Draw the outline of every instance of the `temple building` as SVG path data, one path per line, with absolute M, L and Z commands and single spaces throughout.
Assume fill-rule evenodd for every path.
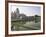
M 19 13 L 19 9 L 17 7 L 16 10 L 13 12 L 11 12 L 11 18 L 14 19 L 21 19 L 27 16 L 25 14 L 21 14 Z
M 11 20 L 34 20 L 34 16 L 27 16 L 23 13 L 21 13 L 20 15 L 19 10 L 17 7 L 15 11 L 11 13 Z

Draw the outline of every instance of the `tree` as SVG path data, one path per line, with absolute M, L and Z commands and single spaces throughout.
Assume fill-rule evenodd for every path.
M 35 15 L 35 17 L 38 17 L 38 15 Z
M 41 18 L 37 15 L 35 15 L 35 23 L 39 22 L 39 18 Z

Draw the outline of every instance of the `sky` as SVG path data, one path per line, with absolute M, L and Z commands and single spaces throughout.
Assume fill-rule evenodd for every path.
M 12 12 L 16 11 L 17 7 L 19 10 L 20 15 L 22 13 L 26 15 L 26 16 L 30 16 L 39 15 L 40 17 L 41 13 L 41 9 L 40 6 L 19 6 L 15 5 L 14 7 L 12 4 L 11 9 L 11 11 L 14 11 Z

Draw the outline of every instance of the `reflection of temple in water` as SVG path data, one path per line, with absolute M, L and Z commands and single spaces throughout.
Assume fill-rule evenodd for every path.
M 27 16 L 24 14 L 21 13 L 20 15 L 19 10 L 17 7 L 16 10 L 14 12 L 11 12 L 11 29 L 12 31 L 19 31 L 19 30 L 36 30 L 36 29 L 40 29 L 40 16 L 36 15 L 35 16 Z M 36 28 L 36 26 L 35 25 L 38 25 L 39 24 L 39 28 Z M 39 23 L 37 24 L 37 22 Z M 36 23 L 36 24 L 33 24 Z M 33 28 L 33 27 L 35 27 Z M 34 22 L 35 21 L 35 22 Z M 34 26 L 33 25 L 34 25 Z M 38 26 L 37 27 L 38 27 Z

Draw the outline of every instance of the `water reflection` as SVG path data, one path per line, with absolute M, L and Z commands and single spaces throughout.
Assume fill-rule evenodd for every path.
M 16 31 L 27 30 L 36 30 L 40 29 L 40 22 L 35 23 L 35 21 L 20 21 L 22 22 L 19 21 L 17 22 L 12 22 L 11 25 L 12 23 L 11 29 L 12 31 Z

